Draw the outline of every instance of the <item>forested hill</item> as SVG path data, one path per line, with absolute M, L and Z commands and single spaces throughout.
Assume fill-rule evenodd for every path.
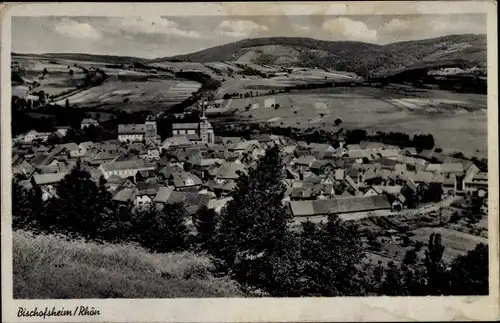
M 110 55 L 91 54 L 83 53 L 44 53 L 40 54 L 18 53 L 13 52 L 11 56 L 24 56 L 35 57 L 49 59 L 65 59 L 79 61 L 86 61 L 103 63 L 122 64 L 147 63 L 149 59 L 126 56 Z
M 327 41 L 308 38 L 288 37 L 279 37 L 248 39 L 228 44 L 210 48 L 194 53 L 170 57 L 156 58 L 153 62 L 166 61 L 181 61 L 198 62 L 223 61 L 237 61 L 243 63 L 249 63 L 327 68 L 352 72 L 365 76 L 380 77 L 402 72 L 407 69 L 424 68 L 457 67 L 464 68 L 477 67 L 482 68 L 486 67 L 487 48 L 486 35 L 463 34 L 465 35 L 452 35 L 423 40 L 399 42 L 386 45 L 377 45 L 368 43 L 347 41 Z

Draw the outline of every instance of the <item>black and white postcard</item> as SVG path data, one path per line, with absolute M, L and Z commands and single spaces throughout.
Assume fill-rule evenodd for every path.
M 1 9 L 2 302 L 3 322 L 261 322 L 479 320 L 499 320 L 497 22 L 496 3 L 491 1 L 378 2 L 160 3 L 46 3 L 5 4 Z

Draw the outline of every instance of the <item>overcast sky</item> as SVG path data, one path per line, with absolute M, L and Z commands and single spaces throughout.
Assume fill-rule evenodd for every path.
M 247 38 L 278 36 L 299 36 L 327 40 L 348 40 L 384 44 L 398 41 L 422 39 L 461 33 L 486 34 L 486 14 L 445 14 L 447 15 L 323 16 L 253 16 L 160 17 L 12 17 L 12 52 L 35 53 L 54 52 L 104 54 L 153 58 L 188 53 Z

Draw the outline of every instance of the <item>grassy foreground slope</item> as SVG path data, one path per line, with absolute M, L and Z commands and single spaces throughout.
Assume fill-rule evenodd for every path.
M 53 235 L 34 235 L 29 232 L 17 230 L 13 232 L 13 267 L 14 299 L 102 298 L 160 298 L 183 297 L 234 297 L 243 296 L 237 284 L 226 278 L 214 278 L 210 273 L 211 265 L 209 259 L 189 253 L 152 254 L 141 248 L 131 245 L 115 245 L 69 240 Z

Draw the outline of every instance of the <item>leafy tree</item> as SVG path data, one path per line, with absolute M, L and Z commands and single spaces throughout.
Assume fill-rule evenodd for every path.
M 445 293 L 447 289 L 447 281 L 445 273 L 445 267 L 442 260 L 443 253 L 445 248 L 442 243 L 442 238 L 440 233 L 432 233 L 429 238 L 428 247 L 425 253 L 426 280 L 426 284 L 427 294 L 432 295 L 441 295 Z
M 384 279 L 381 285 L 381 294 L 391 296 L 396 296 L 403 295 L 403 277 L 400 268 L 398 267 L 392 261 L 388 263 L 388 268 L 386 271 Z
M 186 213 L 182 204 L 172 204 L 161 209 L 153 205 L 145 209 L 138 210 L 136 216 L 138 219 L 138 224 L 136 230 L 138 233 L 138 238 L 141 244 L 153 252 L 157 252 L 161 253 L 174 251 L 187 250 L 188 228 L 185 221 Z
M 23 187 L 16 181 L 13 181 L 12 186 L 12 225 L 14 229 L 31 229 L 41 227 L 39 222 L 43 217 L 43 210 L 42 193 L 40 187 L 36 185 L 31 190 Z
M 443 194 L 443 191 L 442 186 L 438 183 L 430 183 L 429 187 L 426 189 L 424 193 L 422 198 L 422 202 L 433 202 L 435 203 L 440 202 Z
M 406 252 L 403 261 L 404 264 L 407 265 L 414 265 L 416 262 L 417 258 L 417 254 L 415 250 L 416 249 L 411 249 L 407 251 Z
M 480 243 L 474 249 L 469 251 L 466 255 L 459 256 L 452 262 L 449 274 L 450 282 L 450 293 L 453 295 L 488 295 L 489 291 L 488 272 L 489 272 L 488 251 L 488 246 L 484 244 Z
M 357 226 L 352 223 L 342 222 L 336 215 L 330 215 L 326 224 L 320 224 L 317 229 L 310 225 L 304 227 L 304 232 L 301 240 L 302 244 L 301 246 L 303 266 L 302 279 L 308 283 L 302 288 L 302 295 L 313 296 L 347 296 L 362 295 L 364 290 L 358 267 L 365 256 Z
M 201 251 L 206 251 L 213 254 L 213 251 L 217 246 L 215 242 L 216 231 L 218 222 L 218 216 L 215 210 L 204 207 L 194 214 L 192 218 L 194 226 L 196 230 L 196 235 L 194 239 L 195 249 Z
M 99 188 L 87 172 L 78 166 L 69 172 L 63 180 L 59 182 L 56 189 L 57 197 L 49 200 L 47 220 L 50 225 L 65 232 L 77 233 L 86 238 L 98 238 L 98 229 L 103 223 L 102 218 L 108 216 L 103 213 L 106 211 L 99 202 Z
M 221 214 L 220 225 L 217 237 L 217 243 L 219 247 L 215 254 L 221 261 L 227 271 L 243 280 L 248 274 L 244 268 L 246 262 L 251 262 L 270 253 L 287 235 L 287 228 L 291 217 L 282 201 L 285 188 L 282 182 L 283 175 L 281 161 L 281 155 L 278 147 L 271 147 L 259 161 L 258 166 L 254 169 L 250 169 L 248 174 L 241 174 L 237 182 L 237 188 L 233 195 L 233 200 L 229 202 Z

